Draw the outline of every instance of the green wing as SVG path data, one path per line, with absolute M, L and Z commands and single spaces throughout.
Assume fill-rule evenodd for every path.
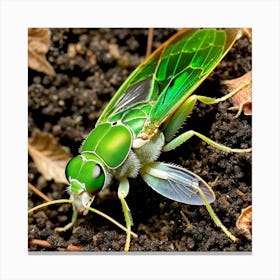
M 100 123 L 106 121 L 108 117 L 115 113 L 141 102 L 153 102 L 154 104 L 149 117 L 149 122 L 158 126 L 174 112 L 202 82 L 211 72 L 227 52 L 235 41 L 238 33 L 238 29 L 227 29 L 223 30 L 211 29 L 183 29 L 168 40 L 149 57 L 137 68 L 132 73 L 120 88 L 105 109 L 97 122 Z
M 142 63 L 134 70 L 118 90 L 106 107 L 99 118 L 97 124 L 104 122 L 113 114 L 131 106 L 142 101 L 149 101 L 149 97 L 153 91 L 154 91 L 152 87 L 153 83 L 152 81 L 154 77 L 155 70 L 159 61 L 165 45 L 178 33 L 177 33 L 167 41 L 160 47 L 155 51 Z

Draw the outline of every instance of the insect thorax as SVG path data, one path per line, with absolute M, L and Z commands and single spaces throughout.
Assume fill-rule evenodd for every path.
M 146 142 L 146 144 L 138 148 L 132 148 L 126 160 L 123 165 L 116 169 L 111 171 L 113 176 L 119 180 L 124 177 L 134 178 L 138 176 L 140 170 L 150 163 L 155 161 L 159 156 L 165 141 L 163 133 L 159 132 L 153 138 Z
M 126 109 L 113 115 L 113 116 L 108 119 L 108 122 L 114 123 L 115 122 L 120 122 L 125 125 L 129 127 L 133 133 L 134 137 L 137 137 L 143 128 L 148 118 L 150 112 L 152 108 L 152 104 L 146 102 L 142 102 L 137 104 L 132 107 Z
M 112 175 L 118 179 L 125 177 L 129 177 L 134 178 L 139 174 L 139 170 L 147 164 L 156 160 L 161 152 L 162 147 L 164 143 L 164 138 L 163 134 L 158 132 L 154 131 L 154 136 L 147 141 L 143 141 L 142 145 L 134 145 L 130 151 L 128 156 L 123 164 L 115 170 L 111 170 Z M 117 113 L 108 119 L 108 122 L 113 123 L 120 123 L 128 127 L 132 131 L 134 138 L 133 142 L 139 140 L 138 136 L 139 136 L 145 125 L 153 105 L 151 103 L 144 102 L 136 104 L 132 107 L 128 108 Z

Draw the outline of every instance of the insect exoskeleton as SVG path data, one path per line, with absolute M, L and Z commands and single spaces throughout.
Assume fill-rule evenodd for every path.
M 164 137 L 163 133 L 157 133 L 150 139 L 143 141 L 141 145 L 136 144 L 140 138 L 136 137 L 140 132 L 145 124 L 148 114 L 152 107 L 151 104 L 142 103 L 121 112 L 111 117 L 108 122 L 99 125 L 94 129 L 91 132 L 80 148 L 81 154 L 70 160 L 66 168 L 66 176 L 69 182 L 68 191 L 74 201 L 74 205 L 79 213 L 87 214 L 86 206 L 90 206 L 96 194 L 104 188 L 109 186 L 113 177 L 119 180 L 123 178 L 134 178 L 139 174 L 139 170 L 147 164 L 155 161 L 158 157 L 164 144 Z
M 210 145 L 225 152 L 249 153 L 250 149 L 233 149 L 217 143 L 198 132 L 190 130 L 176 136 L 177 132 L 190 114 L 198 101 L 207 104 L 216 104 L 233 96 L 238 90 L 231 92 L 220 98 L 215 98 L 194 94 L 195 90 L 207 77 L 227 53 L 238 37 L 239 28 L 219 29 L 209 29 L 183 29 L 169 39 L 132 72 L 128 79 L 122 85 L 101 114 L 94 128 L 83 143 L 80 149 L 80 155 L 73 158 L 68 164 L 66 170 L 66 176 L 69 182 L 68 190 L 73 201 L 74 214 L 71 223 L 65 227 L 67 229 L 74 224 L 78 212 L 86 214 L 96 194 L 111 184 L 113 177 L 119 181 L 118 196 L 121 202 L 126 222 L 126 235 L 125 251 L 129 251 L 132 221 L 132 217 L 125 199 L 129 192 L 129 178 L 133 178 L 140 174 L 144 180 L 153 190 L 170 199 L 180 202 L 193 205 L 205 205 L 215 224 L 222 229 L 227 236 L 234 241 L 238 240 L 221 222 L 216 215 L 210 204 L 215 200 L 215 195 L 211 187 L 201 178 L 196 174 L 182 167 L 157 161 L 161 152 L 168 152 L 179 146 L 195 135 Z

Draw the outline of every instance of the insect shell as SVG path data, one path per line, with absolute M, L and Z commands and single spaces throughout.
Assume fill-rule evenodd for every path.
M 68 192 L 73 200 L 74 211 L 85 214 L 96 195 L 103 189 L 109 186 L 114 178 L 120 182 L 118 193 L 126 219 L 126 224 L 129 229 L 132 223 L 125 199 L 129 191 L 129 178 L 134 178 L 140 175 L 151 188 L 162 195 L 176 201 L 193 205 L 206 205 L 211 216 L 217 225 L 222 227 L 215 215 L 208 208 L 215 199 L 214 193 L 207 183 L 197 175 L 181 167 L 156 161 L 160 154 L 174 149 L 188 139 L 185 134 L 181 137 L 175 135 L 192 110 L 197 100 L 211 104 L 205 95 L 200 100 L 192 93 L 202 83 L 229 50 L 237 38 L 238 30 L 233 28 L 224 30 L 212 29 L 185 29 L 180 31 L 168 40 L 139 66 L 129 77 L 120 88 L 102 113 L 95 126 L 81 146 L 79 155 L 70 160 L 66 168 L 66 176 L 69 182 Z M 190 136 L 197 135 L 209 144 L 212 143 L 190 130 Z M 227 235 L 231 235 L 227 231 L 223 229 Z

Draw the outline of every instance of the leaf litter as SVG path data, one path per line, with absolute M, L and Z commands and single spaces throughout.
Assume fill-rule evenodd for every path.
M 46 53 L 48 52 L 50 45 L 50 30 L 47 28 L 29 28 L 28 31 L 28 65 L 30 68 L 39 72 L 43 72 L 49 76 L 54 77 L 56 74 L 53 68 L 47 60 L 46 57 Z
M 37 168 L 47 180 L 53 180 L 58 183 L 63 183 L 68 184 L 67 180 L 65 176 L 65 170 L 67 163 L 71 157 L 71 154 L 68 148 L 61 145 L 58 142 L 51 134 L 42 132 L 38 129 L 36 129 L 33 135 L 28 142 L 28 150 L 30 155 L 35 163 Z
M 252 204 L 244 209 L 242 209 L 242 211 L 236 223 L 236 226 L 248 240 L 252 240 Z
M 238 78 L 230 80 L 226 80 L 221 83 L 226 86 L 228 91 L 230 92 L 237 89 L 237 88 L 242 87 L 231 99 L 234 106 L 229 108 L 229 110 L 238 111 L 235 117 L 239 117 L 242 111 L 243 111 L 245 115 L 252 115 L 252 71 L 249 71 L 249 72 Z M 244 87 L 241 86 L 244 85 Z
M 36 72 L 32 72 L 29 98 L 41 97 L 50 99 L 47 103 L 38 108 L 34 102 L 30 102 L 29 114 L 31 119 L 29 130 L 34 131 L 35 127 L 41 127 L 45 131 L 52 132 L 51 125 L 57 124 L 60 128 L 55 135 L 64 141 L 72 149 L 73 154 L 78 150 L 81 140 L 91 127 L 100 113 L 101 106 L 94 107 L 94 117 L 90 119 L 90 124 L 86 121 L 71 126 L 69 122 L 65 123 L 61 121 L 66 116 L 73 120 L 77 114 L 87 116 L 89 107 L 78 102 L 83 96 L 76 91 L 77 98 L 72 100 L 75 106 L 66 106 L 63 111 L 50 116 L 44 109 L 49 104 L 57 105 L 50 98 L 63 90 L 65 85 L 83 90 L 90 87 L 96 91 L 96 104 L 104 104 L 108 102 L 121 82 L 129 72 L 137 66 L 145 53 L 145 48 L 141 51 L 143 38 L 142 31 L 138 29 L 103 29 L 99 30 L 89 29 L 51 29 L 53 45 L 49 52 L 49 57 L 58 73 L 53 81 L 46 77 L 40 78 Z M 139 234 L 139 239 L 132 241 L 131 249 L 137 251 L 251 251 L 251 242 L 243 239 L 238 243 L 233 244 L 211 223 L 204 207 L 190 207 L 188 218 L 194 227 L 186 227 L 186 223 L 181 214 L 183 205 L 163 198 L 145 186 L 141 180 L 135 180 L 128 199 L 129 205 L 133 212 L 134 228 Z M 242 158 L 241 168 L 243 172 L 238 174 L 239 169 L 231 169 L 239 164 L 237 161 L 239 157 L 235 155 L 227 155 L 225 161 L 225 156 L 215 152 L 210 154 L 208 150 L 192 144 L 188 144 L 177 151 L 171 152 L 162 160 L 173 160 L 199 174 L 209 181 L 213 181 L 222 170 L 223 177 L 220 182 L 221 188 L 215 188 L 217 199 L 213 206 L 223 213 L 221 218 L 228 221 L 228 225 L 232 231 L 235 226 L 235 220 L 232 213 L 240 213 L 243 204 L 251 203 L 250 188 L 250 157 Z M 83 251 L 94 251 L 121 250 L 126 236 L 119 233 L 113 228 L 104 226 L 104 221 L 99 221 L 97 217 L 80 217 L 77 226 L 80 230 L 60 236 L 42 227 L 44 221 L 47 229 L 49 222 L 53 223 L 53 227 L 61 226 L 62 219 L 70 219 L 72 212 L 67 210 L 62 211 L 48 210 L 46 215 L 33 216 L 29 221 L 29 239 L 55 239 L 60 244 L 71 244 L 81 246 Z M 250 139 L 250 118 L 241 117 L 232 121 L 232 114 L 228 114 L 223 103 L 218 106 L 219 111 L 224 118 L 213 124 L 214 130 L 209 133 L 216 141 L 221 133 L 230 131 L 230 127 L 238 127 L 239 137 L 222 138 L 228 140 L 234 145 L 240 145 L 240 135 L 244 135 L 242 142 Z M 115 194 L 116 189 L 113 185 L 108 191 L 108 195 L 105 199 L 100 196 L 96 198 L 95 205 L 117 219 L 122 221 L 123 215 Z M 69 44 L 74 44 L 78 42 L 93 52 L 97 60 L 88 71 L 88 64 L 75 51 L 72 58 L 76 68 L 73 68 L 70 60 L 65 60 L 64 52 L 68 49 Z M 213 117 L 214 109 L 211 107 L 206 109 L 198 104 L 188 122 L 189 126 L 200 124 L 203 129 L 210 122 L 215 121 Z M 106 38 L 107 46 L 111 43 L 117 43 L 121 55 L 119 59 L 102 59 L 109 50 L 102 45 L 100 38 Z M 227 189 L 236 188 L 234 175 L 236 172 L 243 183 L 240 188 L 245 195 L 237 199 L 234 192 L 228 194 Z M 164 29 L 159 31 L 155 29 L 155 42 L 167 40 L 162 36 L 167 36 L 171 30 Z M 242 53 L 242 57 L 250 55 L 250 50 L 245 49 L 237 42 L 234 52 Z M 34 185 L 38 185 L 38 177 L 37 170 L 30 167 L 30 176 Z M 228 207 L 222 204 L 222 198 L 227 195 L 232 196 L 232 204 Z M 108 79 L 109 84 L 105 84 L 102 79 L 92 79 L 93 75 L 97 77 L 109 77 L 109 74 L 118 78 Z M 143 56 L 133 55 L 136 50 L 132 48 L 131 40 L 139 42 L 137 51 Z M 247 60 L 242 59 L 242 69 L 231 77 L 243 75 Z M 222 67 L 216 71 L 221 77 L 227 78 Z M 30 250 L 40 250 L 45 251 L 49 249 L 34 245 Z M 127 58 L 127 63 L 121 67 L 118 62 L 123 58 Z M 187 157 L 183 160 L 178 159 L 178 152 Z M 60 250 L 61 246 L 57 245 L 48 250 Z M 61 190 L 61 197 L 66 195 L 65 190 Z M 30 202 L 36 201 L 36 196 L 32 196 Z M 35 83 L 40 84 L 33 92 Z M 101 68 L 102 64 L 106 66 L 104 72 Z M 141 230 L 141 225 L 145 225 L 145 231 Z M 66 100 L 65 104 L 72 105 Z M 191 152 L 187 147 L 191 145 Z M 51 90 L 48 88 L 52 84 Z M 216 136 L 218 130 L 220 134 Z

